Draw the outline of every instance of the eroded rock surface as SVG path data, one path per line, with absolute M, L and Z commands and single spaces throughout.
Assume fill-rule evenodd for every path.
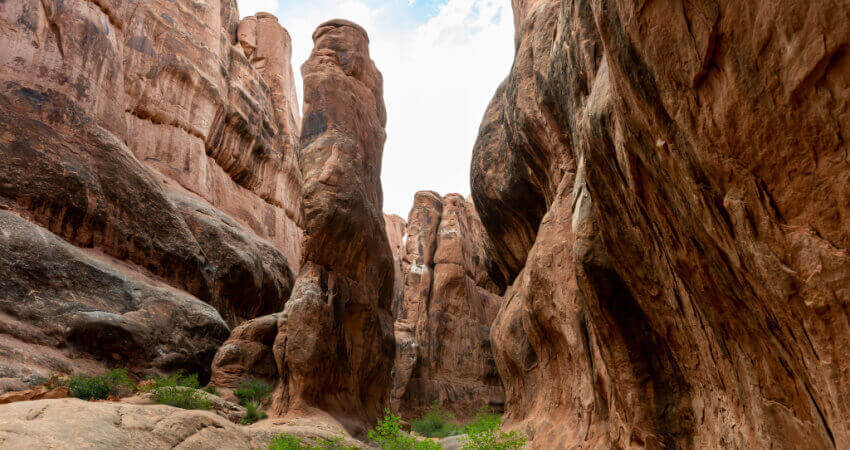
M 321 424 L 304 420 L 291 423 L 279 420 L 265 420 L 249 426 L 238 425 L 211 411 L 188 410 L 162 405 L 144 405 L 108 402 L 91 402 L 70 398 L 57 400 L 41 400 L 0 405 L 0 443 L 6 448 L 79 448 L 83 442 L 86 448 L 105 449 L 121 448 L 132 449 L 207 449 L 212 448 L 245 449 L 266 448 L 273 438 L 283 433 L 300 437 L 305 440 L 342 438 L 345 445 L 357 448 L 368 448 L 361 443 L 350 438 L 338 424 Z
M 455 193 L 442 197 L 431 190 L 416 193 L 407 226 L 407 237 L 404 243 L 403 275 L 403 297 L 394 310 L 396 346 L 392 397 L 393 409 L 407 416 L 416 416 L 428 410 L 434 402 L 462 416 L 468 415 L 483 406 L 501 408 L 504 398 L 490 347 L 490 325 L 501 302 L 496 284 L 489 277 L 486 265 L 489 260 L 484 252 L 484 231 L 471 203 Z
M 393 258 L 385 229 L 380 178 L 386 118 L 382 94 L 382 77 L 369 56 L 369 37 L 360 26 L 342 19 L 321 24 L 313 34 L 314 49 L 302 68 L 305 93 L 299 162 L 303 174 L 302 215 L 304 235 L 301 265 L 291 296 L 278 320 L 278 332 L 272 347 L 280 380 L 274 394 L 273 413 L 287 417 L 329 415 L 341 421 L 355 433 L 374 425 L 388 402 L 393 346 L 391 307 L 394 277 Z
M 695 448 L 842 448 L 850 445 L 846 343 L 850 335 L 845 313 L 850 297 L 850 163 L 848 156 L 850 69 L 848 5 L 828 2 L 719 1 L 659 2 L 530 0 L 514 2 L 517 52 L 512 70 L 488 108 L 473 156 L 472 195 L 493 244 L 494 278 L 502 277 L 506 299 L 490 331 L 496 363 L 506 389 L 507 425 L 527 432 L 536 448 L 604 447 Z
M 247 19 L 242 31 L 234 1 L 162 1 L 13 0 L 0 3 L 0 248 L 0 354 L 0 375 L 20 378 L 54 372 L 98 371 L 106 364 L 208 373 L 210 360 L 232 326 L 256 316 L 280 311 L 289 295 L 300 255 L 300 174 L 295 153 L 299 132 L 299 112 L 294 100 L 290 42 L 286 31 L 269 14 Z

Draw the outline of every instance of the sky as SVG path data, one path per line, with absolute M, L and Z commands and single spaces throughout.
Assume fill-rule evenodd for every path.
M 387 137 L 383 155 L 382 178 L 385 211 L 407 218 L 416 190 L 433 190 L 443 195 L 451 193 L 469 196 L 469 173 L 472 150 L 485 109 L 500 82 L 508 75 L 513 57 L 513 19 L 509 0 L 310 0 L 238 0 L 240 14 L 244 17 L 261 11 L 274 13 L 293 39 L 293 62 L 300 104 L 303 98 L 300 67 L 312 50 L 311 32 L 321 23 L 331 18 L 343 18 L 356 22 L 366 29 L 370 37 L 370 54 L 384 78 L 384 99 L 388 112 Z

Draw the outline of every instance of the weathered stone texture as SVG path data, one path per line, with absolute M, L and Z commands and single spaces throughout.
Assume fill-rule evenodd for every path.
M 848 147 L 850 83 L 848 4 L 839 2 L 737 1 L 648 2 L 539 0 L 514 2 L 517 50 L 513 67 L 488 109 L 472 159 L 473 198 L 493 243 L 492 253 L 508 291 L 491 333 L 496 363 L 507 393 L 507 425 L 526 431 L 537 448 L 645 446 L 655 448 L 842 448 L 850 445 L 846 343 L 850 334 L 844 312 L 850 299 L 850 204 Z
M 301 265 L 291 296 L 278 320 L 278 332 L 272 346 L 280 380 L 274 395 L 273 414 L 289 417 L 330 415 L 357 433 L 374 425 L 388 402 L 393 346 L 391 307 L 394 278 L 393 258 L 385 229 L 380 178 L 386 118 L 382 94 L 382 77 L 369 56 L 369 37 L 360 26 L 344 20 L 335 20 L 321 24 L 313 34 L 314 49 L 302 68 L 305 94 L 299 163 L 304 181 L 301 201 L 304 235 Z
M 455 193 L 442 197 L 432 191 L 421 191 L 416 194 L 409 218 L 403 265 L 403 296 L 394 311 L 396 346 L 392 399 L 394 409 L 408 416 L 421 414 L 430 408 L 434 402 L 462 416 L 469 415 L 483 406 L 501 408 L 504 398 L 490 349 L 489 328 L 502 299 L 496 294 L 498 288 L 488 275 L 486 264 L 488 260 L 484 252 L 484 230 L 471 204 Z
M 0 374 L 17 377 L 94 370 L 107 363 L 166 370 L 181 368 L 208 374 L 210 360 L 231 326 L 255 316 L 280 311 L 291 289 L 300 254 L 300 174 L 295 153 L 299 132 L 290 59 L 292 47 L 285 30 L 269 15 L 245 20 L 258 22 L 252 37 L 256 49 L 248 60 L 237 38 L 238 16 L 234 2 L 155 1 L 13 0 L 0 3 L 0 205 L 3 226 L 0 230 L 0 278 L 5 285 L 0 294 L 0 351 L 10 356 L 0 361 Z

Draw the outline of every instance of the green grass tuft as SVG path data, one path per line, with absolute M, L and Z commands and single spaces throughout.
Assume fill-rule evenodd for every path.
M 145 386 L 145 390 L 152 393 L 155 403 L 173 406 L 185 409 L 196 409 L 207 410 L 212 407 L 212 401 L 209 399 L 198 389 L 200 385 L 197 374 L 187 375 L 180 372 L 166 377 L 157 376 L 149 379 Z
M 452 413 L 440 408 L 439 403 L 435 402 L 427 413 L 420 419 L 411 421 L 411 429 L 421 435 L 427 437 L 443 438 L 449 436 L 457 435 L 463 433 L 463 428 L 456 424 L 451 422 L 454 418 Z
M 382 450 L 437 450 L 442 448 L 439 444 L 430 440 L 418 441 L 414 438 L 400 429 L 401 418 L 393 414 L 387 409 L 383 418 L 373 430 L 369 431 L 368 436 L 371 441 Z
M 269 450 L 357 450 L 357 446 L 345 446 L 343 437 L 338 437 L 331 439 L 320 439 L 314 444 L 307 444 L 303 442 L 301 438 L 287 434 L 280 434 L 269 443 Z
M 255 402 L 249 402 L 245 405 L 246 411 L 246 418 L 241 422 L 244 424 L 251 424 L 268 417 L 266 413 L 262 411 L 259 404 Z
M 463 446 L 463 450 L 515 450 L 523 448 L 526 442 L 525 436 L 515 431 L 505 433 L 499 431 L 502 416 L 483 409 L 477 413 L 473 419 L 464 429 L 466 436 L 462 438 Z
M 260 380 L 248 380 L 241 383 L 234 392 L 234 393 L 239 400 L 240 405 L 245 406 L 251 402 L 262 404 L 272 391 L 272 386 Z
M 82 375 L 70 377 L 67 381 L 67 387 L 71 396 L 85 400 L 99 400 L 106 399 L 111 396 L 120 396 L 135 392 L 135 385 L 129 376 L 127 368 L 117 368 L 103 374 L 95 376 L 90 376 Z

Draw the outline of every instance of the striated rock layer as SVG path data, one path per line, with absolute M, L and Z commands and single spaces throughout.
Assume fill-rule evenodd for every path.
M 108 362 L 137 368 L 184 369 L 205 374 L 218 345 L 228 336 L 228 327 L 255 316 L 280 311 L 291 289 L 300 254 L 301 231 L 298 227 L 301 177 L 295 153 L 299 133 L 290 62 L 291 46 L 288 35 L 271 15 L 259 15 L 240 24 L 234 1 L 165 1 L 11 0 L 0 3 L 0 246 L 0 376 L 20 377 L 97 370 Z
M 371 427 L 381 414 L 388 400 L 393 350 L 391 307 L 394 278 L 393 258 L 385 229 L 380 178 L 386 118 L 382 94 L 382 77 L 369 56 L 369 37 L 359 25 L 343 20 L 335 20 L 321 24 L 313 34 L 314 49 L 302 68 L 305 95 L 299 161 L 303 176 L 301 210 L 304 233 L 301 266 L 290 297 L 277 322 L 277 333 L 272 346 L 280 380 L 274 394 L 273 413 L 290 417 L 327 414 L 341 421 L 355 433 Z
M 471 203 L 455 193 L 442 197 L 430 190 L 416 193 L 407 226 L 407 237 L 404 244 L 402 297 L 394 307 L 396 347 L 392 397 L 393 409 L 407 416 L 422 414 L 435 403 L 462 416 L 470 415 L 482 406 L 501 407 L 505 401 L 490 347 L 489 329 L 501 301 L 496 284 L 490 279 L 486 265 L 489 261 L 484 252 L 484 230 Z
M 850 296 L 850 163 L 848 149 L 850 82 L 850 5 L 838 2 L 713 1 L 661 2 L 530 0 L 513 2 L 517 27 L 515 65 L 488 108 L 472 158 L 473 198 L 493 244 L 492 253 L 507 291 L 491 332 L 496 363 L 507 393 L 507 425 L 526 431 L 536 448 L 601 447 L 702 448 L 843 448 L 850 445 L 850 380 L 844 348 L 850 336 L 846 312 Z

